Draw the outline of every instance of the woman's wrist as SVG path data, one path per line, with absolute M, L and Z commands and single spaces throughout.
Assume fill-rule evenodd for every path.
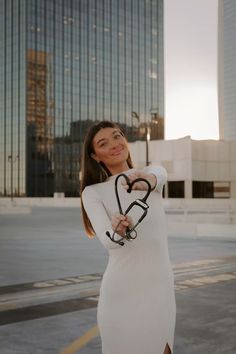
M 152 173 L 150 174 L 151 180 L 150 179 L 151 189 L 152 191 L 155 190 L 155 189 L 157 185 L 157 177 L 153 174 Z

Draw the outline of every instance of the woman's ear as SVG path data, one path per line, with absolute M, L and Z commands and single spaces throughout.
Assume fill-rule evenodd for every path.
M 91 153 L 90 157 L 91 155 L 91 159 L 92 158 L 98 163 L 100 163 L 100 161 L 97 156 L 93 153 Z

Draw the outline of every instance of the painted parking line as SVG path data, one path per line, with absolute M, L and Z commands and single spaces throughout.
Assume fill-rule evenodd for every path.
M 16 284 L 4 286 L 0 286 L 0 296 L 6 294 L 13 294 L 25 292 L 30 291 L 37 289 L 56 288 L 62 288 L 66 286 L 84 284 L 98 281 L 98 282 L 102 280 L 103 273 L 95 273 L 91 274 L 87 274 L 76 276 L 48 280 L 22 284 Z M 236 266 L 236 258 L 234 255 L 229 257 L 225 257 L 213 259 L 206 259 L 198 260 L 187 262 L 174 264 L 173 269 L 175 276 L 186 275 L 193 273 L 198 273 L 206 271 L 225 269 Z
M 83 275 L 75 277 L 69 277 L 61 279 L 57 279 L 49 281 L 38 282 L 33 284 L 33 287 L 36 288 L 42 288 L 51 287 L 68 285 L 73 284 L 85 283 L 102 279 L 102 274 L 96 273 L 98 274 L 93 274 Z
M 93 274 L 88 274 L 58 279 L 47 280 L 43 281 L 27 283 L 19 284 L 8 285 L 4 286 L 0 286 L 0 296 L 5 294 L 9 294 L 13 293 L 14 294 L 23 292 L 30 291 L 37 289 L 52 288 L 58 288 L 69 285 L 84 284 L 89 283 L 95 281 L 100 281 L 102 278 L 103 273 L 95 273 Z
M 85 346 L 87 345 L 87 343 L 91 341 L 91 340 L 99 335 L 99 330 L 97 325 L 96 325 L 93 327 L 88 331 L 81 337 L 73 342 L 67 347 L 62 351 L 61 350 L 60 354 L 73 354 L 76 352 L 77 352 Z
M 233 273 L 219 274 L 190 279 L 183 280 L 178 282 L 175 286 L 175 290 L 178 291 L 200 287 L 210 285 L 216 284 L 227 281 L 232 280 L 236 280 L 236 272 L 231 272 Z M 77 352 L 89 343 L 95 337 L 99 336 L 99 330 L 97 324 L 88 331 L 81 337 L 73 342 L 59 354 L 73 354 Z M 94 300 L 98 300 L 98 297 L 92 299 Z
M 25 284 L 12 285 L 0 287 L 0 326 L 6 324 L 55 315 L 90 308 L 97 306 L 99 290 L 102 277 L 102 273 L 95 273 L 93 274 L 88 274 Z M 236 280 L 236 256 L 231 256 L 214 259 L 205 259 L 176 264 L 173 267 L 175 279 L 175 290 L 178 291 L 190 290 L 194 288 L 212 285 L 223 282 Z
M 182 280 L 176 281 L 175 286 L 176 291 L 201 287 L 209 285 L 217 284 L 223 282 L 231 280 L 236 280 L 236 272 L 231 272 L 233 273 L 227 273 L 217 274 L 209 276 L 197 277 L 195 278 Z
M 236 280 L 236 272 L 229 273 L 225 273 L 209 275 L 209 276 L 198 277 L 190 279 L 175 281 L 175 290 L 179 292 L 179 291 L 184 290 L 210 285 L 212 285 L 228 281 Z M 68 347 L 63 350 L 60 354 L 73 354 L 77 352 L 89 343 L 93 339 L 99 335 L 99 330 L 97 326 L 93 326 L 88 332 L 86 332 L 83 336 L 71 343 Z M 214 259 L 212 262 L 207 261 L 197 262 L 188 263 L 188 267 L 199 267 L 200 265 L 204 266 L 208 266 L 208 265 L 213 263 L 217 263 Z M 183 268 L 187 268 L 183 264 Z M 98 300 L 98 297 L 95 298 Z M 179 269 L 182 267 L 178 267 Z
M 40 304 L 35 306 L 30 306 L 26 307 L 9 309 L 10 308 L 2 309 L 0 315 L 0 326 L 14 323 L 32 320 L 58 315 L 61 315 L 66 313 L 84 310 L 91 309 L 97 307 L 98 300 L 94 297 L 89 297 L 87 298 L 71 299 L 62 301 L 44 304 Z

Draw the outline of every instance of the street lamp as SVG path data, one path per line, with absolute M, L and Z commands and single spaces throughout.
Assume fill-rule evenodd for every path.
M 18 160 L 19 162 L 19 155 L 16 155 L 14 159 L 12 155 L 8 155 L 8 161 L 10 164 L 10 188 L 11 202 L 13 202 L 13 164 Z
M 150 127 L 149 122 L 145 122 L 141 124 L 144 126 L 145 132 L 146 151 L 146 166 L 150 165 L 149 164 L 149 149 L 150 133 Z M 140 118 L 136 111 L 132 111 L 131 114 L 132 118 L 138 119 L 137 120 L 140 127 Z

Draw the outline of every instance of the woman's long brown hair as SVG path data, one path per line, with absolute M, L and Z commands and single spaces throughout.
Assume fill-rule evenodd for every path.
M 99 163 L 92 158 L 90 154 L 94 153 L 93 140 L 95 136 L 101 129 L 106 128 L 114 128 L 119 129 L 124 136 L 124 134 L 120 127 L 116 124 L 112 122 L 108 121 L 102 121 L 92 125 L 89 129 L 85 137 L 84 141 L 82 157 L 82 173 L 81 188 L 80 193 L 81 195 L 86 186 L 106 181 L 109 176 L 111 176 L 110 172 L 103 163 Z M 84 208 L 82 198 L 81 199 L 81 205 L 83 221 L 86 233 L 91 239 L 95 234 L 95 233 L 90 221 Z M 134 167 L 129 153 L 127 160 L 128 165 L 130 168 Z

